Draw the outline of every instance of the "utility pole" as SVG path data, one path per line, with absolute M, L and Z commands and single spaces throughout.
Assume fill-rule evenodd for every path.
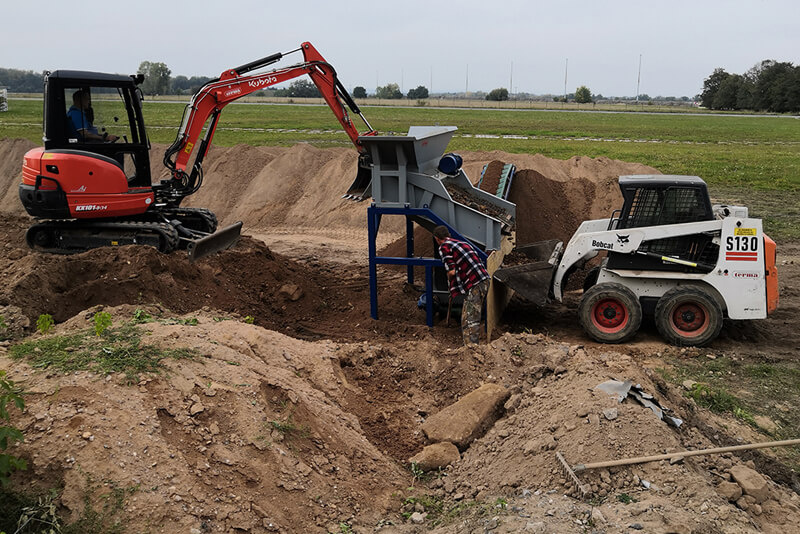
M 509 90 L 509 91 L 513 92 L 513 60 L 511 63 L 510 77 Z
M 566 103 L 567 97 L 567 85 L 568 65 L 568 58 L 566 58 L 565 67 L 565 71 L 564 92 L 564 100 Z
M 465 98 L 468 98 L 468 92 L 469 72 L 469 66 L 467 63 L 466 68 L 466 74 L 465 93 Z
M 432 95 L 433 91 L 433 66 L 431 66 L 430 69 L 430 78 L 429 91 L 429 95 Z
M 637 105 L 639 102 L 640 85 L 641 71 L 642 54 L 640 54 L 639 59 L 639 66 L 637 79 L 636 100 Z
M 401 93 L 404 93 L 404 69 L 401 68 L 401 82 L 400 87 Z

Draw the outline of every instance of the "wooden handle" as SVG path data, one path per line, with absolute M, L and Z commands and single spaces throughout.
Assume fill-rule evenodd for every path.
M 768 442 L 734 446 L 686 451 L 677 452 L 666 454 L 625 459 L 599 462 L 587 464 L 579 464 L 572 467 L 573 471 L 580 471 L 589 469 L 637 464 L 671 459 L 675 458 L 714 454 L 718 454 L 738 451 L 772 447 L 780 447 L 796 445 L 800 445 L 800 439 L 787 440 Z

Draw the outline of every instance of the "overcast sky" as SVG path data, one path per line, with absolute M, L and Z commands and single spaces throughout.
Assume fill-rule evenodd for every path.
M 433 91 L 487 91 L 501 86 L 517 92 L 562 94 L 567 63 L 567 92 L 585 84 L 596 94 L 620 96 L 635 95 L 640 54 L 642 58 L 640 92 L 655 96 L 692 96 L 701 92 L 703 81 L 718 66 L 732 73 L 742 73 L 765 58 L 800 63 L 800 0 L 734 0 L 651 2 L 472 0 L 441 2 L 436 0 L 360 1 L 267 1 L 245 0 L 221 2 L 171 0 L 97 1 L 21 0 L 3 3 L 0 54 L 0 67 L 40 70 L 73 69 L 133 74 L 142 60 L 165 62 L 174 74 L 216 76 L 224 70 L 276 52 L 291 50 L 309 40 L 336 69 L 346 88 L 362 85 L 372 92 L 376 86 L 397 83 L 405 91 L 422 84 Z

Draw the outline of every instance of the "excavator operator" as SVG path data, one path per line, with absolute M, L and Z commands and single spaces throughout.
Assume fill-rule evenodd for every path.
M 93 115 L 90 105 L 90 94 L 88 89 L 79 89 L 73 93 L 73 104 L 69 109 L 67 115 L 68 119 L 69 137 L 78 139 L 85 142 L 115 142 L 119 137 L 105 132 L 101 135 L 92 123 Z

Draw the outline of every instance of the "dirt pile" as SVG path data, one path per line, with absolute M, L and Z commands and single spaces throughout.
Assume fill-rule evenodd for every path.
M 124 509 L 126 531 L 142 531 L 157 527 L 186 533 L 195 528 L 203 532 L 304 532 L 338 529 L 338 522 L 351 522 L 356 515 L 366 524 L 374 524 L 408 475 L 364 437 L 358 418 L 342 408 L 344 398 L 358 390 L 344 381 L 339 362 L 340 346 L 330 342 L 308 343 L 251 325 L 201 313 L 195 326 L 158 321 L 140 326 L 149 333 L 146 343 L 163 348 L 191 348 L 198 356 L 192 359 L 169 360 L 167 373 L 143 378 L 138 384 L 126 385 L 124 375 L 101 376 L 83 371 L 61 376 L 33 371 L 26 363 L 3 360 L 3 366 L 25 385 L 27 410 L 18 423 L 25 433 L 26 441 L 14 453 L 28 458 L 29 469 L 18 474 L 36 487 L 64 484 L 60 502 L 74 521 L 83 510 L 88 478 L 112 482 L 112 487 L 130 490 Z M 58 328 L 58 334 L 71 334 L 91 326 L 90 314 L 82 314 Z M 109 310 L 117 324 L 132 318 L 133 305 Z
M 24 209 L 20 202 L 18 194 L 18 186 L 21 179 L 21 171 L 24 154 L 29 150 L 38 146 L 27 139 L 0 139 L 0 213 L 24 214 Z
M 343 229 L 356 228 L 366 230 L 365 204 L 341 199 L 357 173 L 357 154 L 354 150 L 342 148 L 321 149 L 305 144 L 298 144 L 291 147 L 255 147 L 244 145 L 228 147 L 213 146 L 204 164 L 205 177 L 203 187 L 187 200 L 186 206 L 206 207 L 215 212 L 223 223 L 231 223 L 241 219 L 247 229 L 260 229 L 289 226 Z M 160 156 L 152 159 L 154 176 L 165 178 Z
M 137 384 L 128 386 L 120 373 L 107 378 L 83 371 L 66 375 L 34 370 L 22 361 L 9 360 L 0 348 L 1 365 L 28 391 L 26 414 L 13 416 L 27 437 L 13 452 L 29 460 L 30 470 L 15 475 L 15 484 L 64 485 L 61 503 L 74 519 L 83 510 L 88 477 L 129 491 L 120 511 L 129 530 L 143 530 L 152 525 L 205 532 L 339 532 L 341 522 L 361 533 L 394 522 L 393 532 L 417 532 L 419 527 L 407 522 L 411 512 L 431 513 L 426 525 L 445 522 L 438 532 L 493 531 L 575 532 L 576 524 L 618 533 L 637 523 L 645 532 L 779 532 L 800 521 L 800 500 L 788 490 L 792 477 L 766 452 L 691 458 L 673 465 L 667 462 L 579 473 L 595 492 L 594 505 L 562 496 L 571 489 L 555 461 L 554 450 L 560 450 L 571 464 L 766 439 L 748 427 L 701 410 L 643 366 L 646 351 L 619 352 L 603 347 L 569 345 L 535 334 L 508 334 L 476 352 L 448 348 L 434 339 L 348 344 L 306 342 L 206 312 L 178 319 L 197 318 L 197 324 L 165 319 L 158 307 L 147 307 L 157 322 L 145 324 L 146 342 L 165 349 L 189 347 L 199 354 L 194 359 L 168 361 L 169 372 L 144 378 Z M 424 446 L 422 423 L 484 383 L 510 391 L 501 419 L 462 453 L 461 458 L 439 476 L 416 479 L 401 464 Z M 679 430 L 667 426 L 648 409 L 627 400 L 621 404 L 592 388 L 611 377 L 634 380 L 685 421 Z M 751 497 L 735 494 L 734 466 L 747 466 L 758 471 L 766 489 Z M 90 309 L 58 327 L 57 334 L 73 333 L 92 325 Z M 109 309 L 116 325 L 130 318 L 136 306 Z M 425 496 L 418 510 L 410 496 Z
M 50 313 L 57 322 L 65 321 L 82 310 L 97 304 L 114 305 L 129 303 L 159 303 L 176 312 L 183 313 L 208 308 L 253 317 L 256 324 L 306 339 L 330 338 L 351 340 L 381 338 L 399 335 L 417 337 L 425 335 L 429 330 L 424 325 L 424 311 L 416 310 L 414 294 L 406 295 L 397 274 L 382 272 L 379 293 L 383 321 L 374 321 L 369 318 L 369 295 L 366 265 L 349 270 L 329 265 L 307 265 L 271 252 L 262 242 L 245 237 L 232 249 L 191 264 L 183 253 L 161 254 L 151 247 L 131 246 L 95 249 L 84 253 L 66 256 L 36 253 L 28 249 L 23 237 L 30 220 L 22 217 L 0 217 L 0 274 L 5 282 L 0 291 L 0 306 L 15 305 L 34 324 L 39 314 Z M 408 321 L 398 323 L 393 317 L 408 317 Z
M 354 150 L 342 148 L 319 149 L 305 143 L 291 147 L 213 146 L 205 162 L 203 188 L 186 200 L 186 205 L 210 208 L 225 225 L 242 219 L 247 232 L 275 228 L 313 228 L 326 231 L 358 231 L 361 237 L 366 237 L 365 204 L 341 199 L 357 173 L 357 155 Z M 463 152 L 464 170 L 476 184 L 484 164 L 499 166 L 500 162 L 516 164 L 517 170 L 509 199 L 517 204 L 517 237 L 520 244 L 555 237 L 569 237 L 581 220 L 608 216 L 621 203 L 616 178 L 623 174 L 658 173 L 655 169 L 642 165 L 603 158 L 574 157 L 566 161 L 548 158 L 541 155 L 513 154 L 494 152 Z M 36 145 L 26 140 L 5 139 L 0 144 L 0 211 L 23 214 L 17 195 L 23 153 Z M 165 145 L 154 145 L 150 154 L 154 182 L 168 177 L 162 163 Z M 382 226 L 382 233 L 398 233 L 404 230 L 403 220 L 390 216 Z M 426 239 L 419 239 L 421 246 L 431 248 Z
M 576 520 L 587 526 L 592 509 L 559 496 L 574 491 L 557 462 L 554 453 L 559 450 L 572 465 L 577 464 L 758 441 L 769 441 L 769 437 L 757 434 L 745 425 L 718 420 L 701 410 L 651 372 L 635 364 L 630 354 L 551 342 L 540 335 L 507 335 L 491 344 L 485 352 L 508 352 L 523 371 L 507 404 L 507 414 L 486 435 L 472 444 L 442 484 L 434 484 L 456 500 L 473 498 L 489 503 L 501 496 L 514 495 L 517 514 L 503 520 L 508 532 L 525 529 L 531 514 L 550 532 L 573 532 Z M 591 484 L 596 499 L 605 503 L 598 507 L 604 524 L 593 524 L 612 532 L 624 531 L 629 524 L 639 523 L 648 532 L 753 532 L 753 525 L 765 532 L 780 532 L 785 525 L 800 524 L 800 498 L 777 481 L 790 487 L 797 479 L 767 452 L 691 457 L 680 463 L 663 462 L 579 472 L 580 481 Z M 634 381 L 658 399 L 685 422 L 678 430 L 657 419 L 653 412 L 629 399 L 621 403 L 593 388 L 610 377 Z M 730 493 L 733 468 L 746 462 L 760 471 L 769 489 L 751 497 Z

